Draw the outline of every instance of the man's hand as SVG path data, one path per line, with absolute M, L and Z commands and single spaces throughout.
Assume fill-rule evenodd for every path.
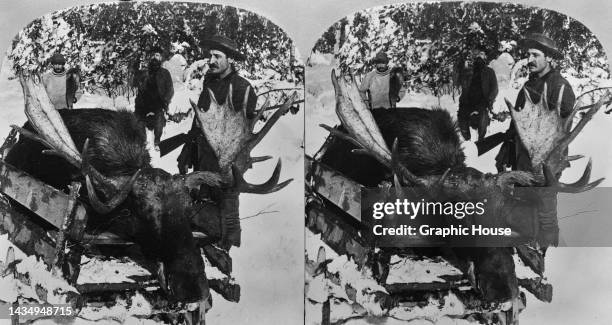
M 193 173 L 189 175 L 185 178 L 185 184 L 190 190 L 199 189 L 201 185 L 205 185 L 213 187 L 217 187 L 226 186 L 229 184 L 229 180 L 225 178 L 225 177 L 218 173 L 207 171 L 199 171 Z

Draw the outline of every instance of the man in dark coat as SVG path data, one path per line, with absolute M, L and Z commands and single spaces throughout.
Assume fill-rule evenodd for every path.
M 205 75 L 202 90 L 197 105 L 197 109 L 208 110 L 211 103 L 209 88 L 214 95 L 217 103 L 223 105 L 227 99 L 231 85 L 232 92 L 229 96 L 232 101 L 235 110 L 241 110 L 245 109 L 244 113 L 248 119 L 254 118 L 257 99 L 254 89 L 247 80 L 239 75 L 234 66 L 234 61 L 241 61 L 247 58 L 239 51 L 237 45 L 234 41 L 222 36 L 215 36 L 208 39 L 202 40 L 201 44 L 209 51 L 210 58 Z M 194 118 L 193 126 L 189 133 L 190 140 L 184 146 L 178 158 L 178 164 L 179 172 L 185 174 L 190 167 L 197 171 L 221 171 L 215 153 L 197 124 L 198 119 Z M 223 236 L 221 246 L 227 248 L 240 245 L 240 227 L 238 215 L 226 216 L 223 222 Z M 235 197 L 236 201 L 227 204 L 238 204 L 236 193 L 227 193 L 219 190 L 202 187 L 198 196 L 208 198 L 218 202 L 230 200 Z M 246 93 L 248 97 L 246 107 L 241 107 Z M 232 133 L 226 136 L 231 137 Z
M 571 86 L 567 80 L 561 76 L 560 72 L 553 67 L 554 60 L 563 58 L 562 54 L 552 39 L 542 34 L 534 33 L 527 36 L 519 42 L 520 46 L 527 50 L 528 60 L 528 66 L 530 73 L 528 80 L 522 88 L 529 92 L 529 96 L 534 103 L 539 102 L 541 96 L 546 96 L 546 102 L 549 110 L 555 110 L 560 96 L 562 96 L 559 113 L 562 119 L 568 118 L 573 109 L 575 101 L 575 96 Z M 513 122 L 507 132 L 508 139 L 502 146 L 496 158 L 496 165 L 499 171 L 511 166 L 513 170 L 531 171 L 538 166 L 532 166 L 529 154 L 516 132 Z M 537 210 L 540 227 L 538 238 L 541 245 L 545 246 L 558 244 L 558 227 L 556 210 L 557 200 L 555 193 L 541 194 L 540 203 Z M 516 99 L 515 108 L 519 110 L 525 106 L 526 98 L 522 89 Z M 556 176 L 557 180 L 561 175 L 560 170 Z M 547 94 L 543 93 L 546 84 Z M 561 86 L 565 90 L 560 94 Z M 567 156 L 567 151 L 563 154 Z
M 464 67 L 465 73 L 462 79 L 462 92 L 459 99 L 458 120 L 459 127 L 462 135 L 465 140 L 470 140 L 471 136 L 470 131 L 470 127 L 477 128 L 479 140 L 485 137 L 490 120 L 489 115 L 498 92 L 497 78 L 494 70 L 487 66 L 486 60 L 487 56 L 483 48 L 472 51 L 471 60 L 467 60 Z
M 166 123 L 165 113 L 166 115 L 169 105 L 174 94 L 172 78 L 168 70 L 161 67 L 162 61 L 162 50 L 155 47 L 152 51 L 147 70 L 143 71 L 139 71 L 135 81 L 138 91 L 135 101 L 135 115 L 150 129 L 154 130 L 154 140 L 156 148 L 158 147 L 162 133 Z

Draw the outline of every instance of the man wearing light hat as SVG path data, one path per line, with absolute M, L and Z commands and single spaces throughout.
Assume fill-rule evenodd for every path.
M 370 109 L 385 109 L 394 108 L 399 100 L 400 82 L 396 76 L 389 67 L 389 59 L 385 52 L 382 51 L 377 53 L 373 61 L 376 68 L 367 74 L 364 78 L 359 88 L 363 98 L 369 102 Z
M 76 79 L 72 73 L 67 75 L 65 67 L 66 59 L 59 53 L 55 53 L 50 59 L 51 69 L 42 75 L 42 82 L 52 103 L 56 109 L 63 109 L 72 108 L 74 103 L 81 97 L 83 93 L 78 84 L 78 76 Z

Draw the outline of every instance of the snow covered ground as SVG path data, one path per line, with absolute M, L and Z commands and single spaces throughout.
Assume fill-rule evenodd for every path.
M 331 323 L 347 319 L 347 324 L 430 324 L 435 325 L 452 324 L 456 325 L 473 324 L 467 321 L 453 318 L 465 314 L 467 307 L 450 291 L 442 300 L 430 299 L 427 304 L 417 306 L 410 304 L 400 305 L 389 310 L 383 310 L 379 301 L 375 298 L 377 294 L 388 294 L 387 290 L 376 282 L 369 267 L 364 267 L 359 271 L 353 259 L 348 259 L 346 255 L 340 256 L 321 240 L 321 235 L 305 230 L 306 251 L 305 298 L 305 323 L 309 325 L 320 325 L 323 312 L 323 303 L 330 299 L 330 317 Z M 403 283 L 422 283 L 445 282 L 440 277 L 461 274 L 459 270 L 447 263 L 428 259 L 417 259 L 393 255 L 390 262 L 391 266 L 386 284 Z M 318 267 L 317 260 L 322 251 L 329 263 L 324 267 L 329 275 L 315 273 Z
M 291 178 L 295 180 L 280 192 L 264 195 L 243 194 L 240 198 L 240 215 L 242 220 L 242 244 L 240 248 L 232 248 L 233 274 L 237 283 L 241 285 L 241 299 L 239 303 L 229 303 L 213 292 L 213 308 L 207 313 L 207 321 L 211 324 L 283 324 L 290 319 L 303 319 L 303 214 L 304 209 L 303 190 L 303 105 L 298 113 L 284 115 L 252 153 L 257 156 L 270 155 L 276 158 L 265 162 L 259 163 L 245 175 L 245 180 L 258 184 L 270 176 L 278 158 L 282 159 L 281 181 Z M 0 140 L 8 134 L 10 124 L 22 125 L 26 120 L 21 88 L 17 80 L 10 80 L 9 65 L 5 58 L 0 71 L 0 98 L 3 108 L 0 114 Z M 74 108 L 122 108 L 133 109 L 133 99 L 119 98 L 113 100 L 103 95 L 86 93 Z M 175 95 L 170 106 L 170 113 L 187 110 L 190 98 L 196 101 L 200 91 L 190 89 L 178 81 L 175 85 Z M 171 173 L 177 173 L 176 160 L 180 150 L 175 151 L 161 158 L 157 152 L 151 150 L 153 166 L 164 169 Z M 179 123 L 168 122 L 161 139 L 189 130 L 192 122 L 192 116 Z M 0 255 L 5 254 L 7 247 L 5 241 L 0 243 Z
M 612 224 L 606 220 L 610 210 L 604 210 L 607 206 L 608 188 L 612 183 L 612 147 L 609 140 L 611 134 L 612 116 L 604 114 L 602 109 L 570 146 L 570 154 L 580 154 L 593 159 L 592 179 L 607 178 L 591 196 L 574 197 L 559 195 L 559 203 L 558 212 L 560 217 L 561 239 L 568 246 L 578 246 L 579 248 L 562 247 L 549 249 L 546 258 L 546 276 L 554 288 L 553 302 L 549 304 L 541 302 L 529 294 L 526 308 L 520 316 L 521 324 L 608 324 L 612 314 L 606 303 L 612 296 L 612 283 L 606 279 L 612 263 L 612 247 L 580 247 L 589 245 L 593 243 L 585 241 L 583 237 L 598 238 L 599 246 L 610 246 L 607 239 L 612 231 Z M 306 81 L 305 152 L 311 156 L 319 149 L 328 134 L 319 124 L 337 125 L 339 122 L 335 114 L 335 101 L 330 75 L 334 62 L 330 55 L 316 55 L 310 58 L 310 65 L 306 70 Z M 407 93 L 398 106 L 403 107 L 419 107 L 428 108 L 440 106 L 448 110 L 455 116 L 458 104 L 449 95 L 439 98 L 419 93 Z M 467 164 L 484 172 L 495 173 L 494 160 L 498 147 L 479 157 L 473 142 L 463 142 L 464 150 L 467 157 Z M 504 111 L 504 97 L 514 102 L 518 90 L 505 83 L 505 87 L 500 87 L 500 92 L 495 103 L 494 111 Z M 575 181 L 581 174 L 586 164 L 586 159 L 581 159 L 564 172 L 561 180 L 567 182 Z M 488 130 L 488 135 L 507 130 L 509 121 L 502 123 L 493 120 Z M 319 240 L 306 240 L 307 250 L 317 249 L 320 245 Z M 574 87 L 580 81 L 569 79 Z M 608 80 L 602 82 L 602 86 L 610 84 Z M 472 131 L 472 138 L 477 137 L 476 131 Z M 590 297 L 586 299 L 577 298 L 586 296 Z M 571 201 L 572 205 L 564 203 Z

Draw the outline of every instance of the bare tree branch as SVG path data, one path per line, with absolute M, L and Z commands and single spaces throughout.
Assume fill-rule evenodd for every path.
M 577 216 L 583 214 L 591 213 L 592 212 L 596 212 L 600 210 L 586 210 L 584 211 L 580 211 L 570 215 L 565 216 L 558 218 L 560 220 L 569 218 Z
M 280 211 L 276 210 L 267 210 L 275 205 L 275 203 L 271 203 L 256 213 L 252 215 L 247 216 L 239 219 L 242 220 L 253 218 L 258 216 L 268 214 L 277 213 Z

